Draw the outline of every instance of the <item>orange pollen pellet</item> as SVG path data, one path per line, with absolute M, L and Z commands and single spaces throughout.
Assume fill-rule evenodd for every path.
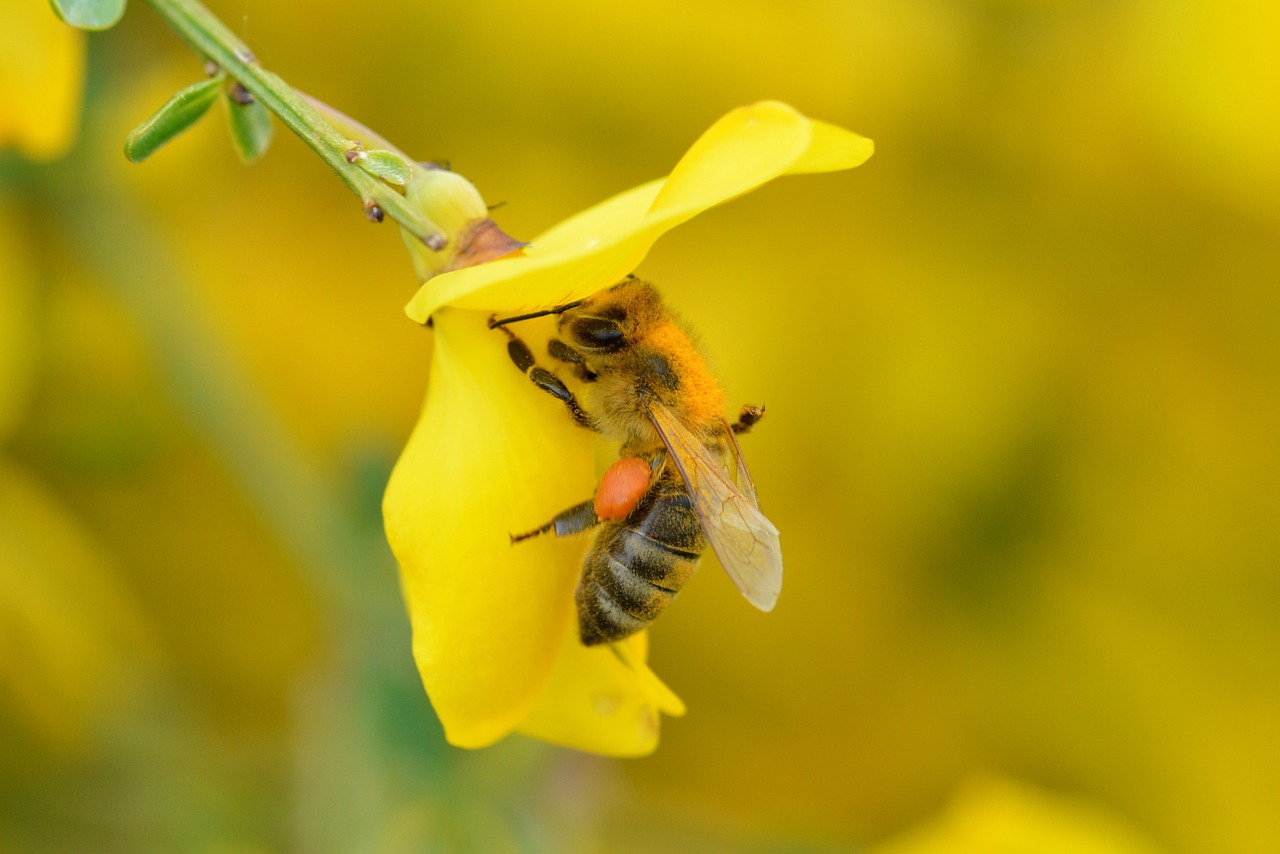
M 612 464 L 602 478 L 595 497 L 594 504 L 597 517 L 605 521 L 616 521 L 626 518 L 647 491 L 650 483 L 650 465 L 640 458 L 623 458 Z

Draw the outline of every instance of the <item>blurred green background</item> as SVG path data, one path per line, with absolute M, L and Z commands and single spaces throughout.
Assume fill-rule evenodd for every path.
M 415 282 L 395 228 L 364 223 L 356 198 L 286 132 L 258 165 L 241 167 L 216 115 L 138 167 L 120 154 L 125 135 L 176 89 L 201 77 L 200 63 L 136 0 L 120 27 L 88 39 L 88 81 L 79 136 L 69 154 L 48 164 L 0 156 L 0 851 L 956 851 L 1277 852 L 1280 843 L 1280 125 L 1280 6 L 1265 0 L 833 0 L 802 2 L 288 3 L 242 0 L 210 4 L 270 68 L 424 159 L 448 160 L 481 188 L 505 230 L 524 238 L 609 195 L 665 173 L 702 129 L 732 107 L 771 97 L 876 139 L 876 157 L 852 173 L 782 180 L 666 236 L 641 268 L 698 330 L 733 402 L 766 401 L 771 417 L 744 443 L 767 512 L 784 534 L 788 577 L 778 610 L 763 618 L 716 572 L 703 572 L 652 632 L 652 666 L 690 706 L 649 759 L 611 761 L 514 738 L 478 754 L 446 747 L 415 674 L 394 564 L 380 534 L 380 489 L 421 404 L 432 335 L 401 315 Z

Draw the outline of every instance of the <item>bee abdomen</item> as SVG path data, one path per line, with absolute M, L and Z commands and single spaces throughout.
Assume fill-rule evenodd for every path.
M 612 548 L 597 548 L 592 551 L 576 594 L 581 638 L 588 645 L 620 640 L 641 630 L 665 610 L 695 569 L 698 555 L 675 552 L 625 529 L 617 529 Z M 630 566 L 618 559 L 623 543 L 632 561 Z
M 638 632 L 648 623 L 629 614 L 612 598 L 607 590 L 595 579 L 584 575 L 576 591 L 580 636 L 583 644 L 589 646 L 620 640 Z
M 621 640 L 643 629 L 667 607 L 694 572 L 699 556 L 706 546 L 698 519 L 687 496 L 674 480 L 675 475 L 665 475 L 624 522 L 604 525 L 585 563 L 583 575 L 576 593 L 582 642 L 588 645 Z
M 677 592 L 663 588 L 645 579 L 610 555 L 596 555 L 598 565 L 590 575 L 618 606 L 629 615 L 646 622 L 651 622 L 666 608 Z
M 700 528 L 695 539 L 683 539 L 677 544 L 655 539 L 636 530 L 623 528 L 609 543 L 609 555 L 614 562 L 635 575 L 637 579 L 673 594 L 681 589 L 692 575 L 702 548 Z

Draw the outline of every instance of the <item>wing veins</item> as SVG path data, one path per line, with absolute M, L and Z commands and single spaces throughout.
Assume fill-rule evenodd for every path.
M 760 610 L 771 611 L 781 589 L 782 565 L 778 530 L 758 509 L 754 487 L 735 441 L 732 448 L 735 459 L 735 473 L 743 489 L 731 479 L 722 460 L 716 458 L 695 435 L 688 430 L 670 410 L 656 401 L 650 407 L 649 416 L 683 479 L 707 540 L 718 557 L 723 568 L 746 598 Z

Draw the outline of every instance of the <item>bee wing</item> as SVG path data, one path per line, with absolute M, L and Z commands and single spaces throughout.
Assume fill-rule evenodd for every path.
M 746 485 L 745 492 L 730 479 L 723 463 L 663 405 L 655 402 L 648 413 L 684 481 L 706 537 L 730 578 L 749 601 L 763 611 L 772 611 L 779 594 L 782 580 L 782 563 L 778 531 L 760 511 L 756 503 L 754 487 L 738 453 L 737 474 Z
M 729 448 L 734 458 L 735 464 L 734 480 L 738 487 L 758 509 L 759 504 L 754 482 L 745 464 L 745 460 L 741 452 L 740 447 L 732 430 L 728 423 L 722 421 Z

